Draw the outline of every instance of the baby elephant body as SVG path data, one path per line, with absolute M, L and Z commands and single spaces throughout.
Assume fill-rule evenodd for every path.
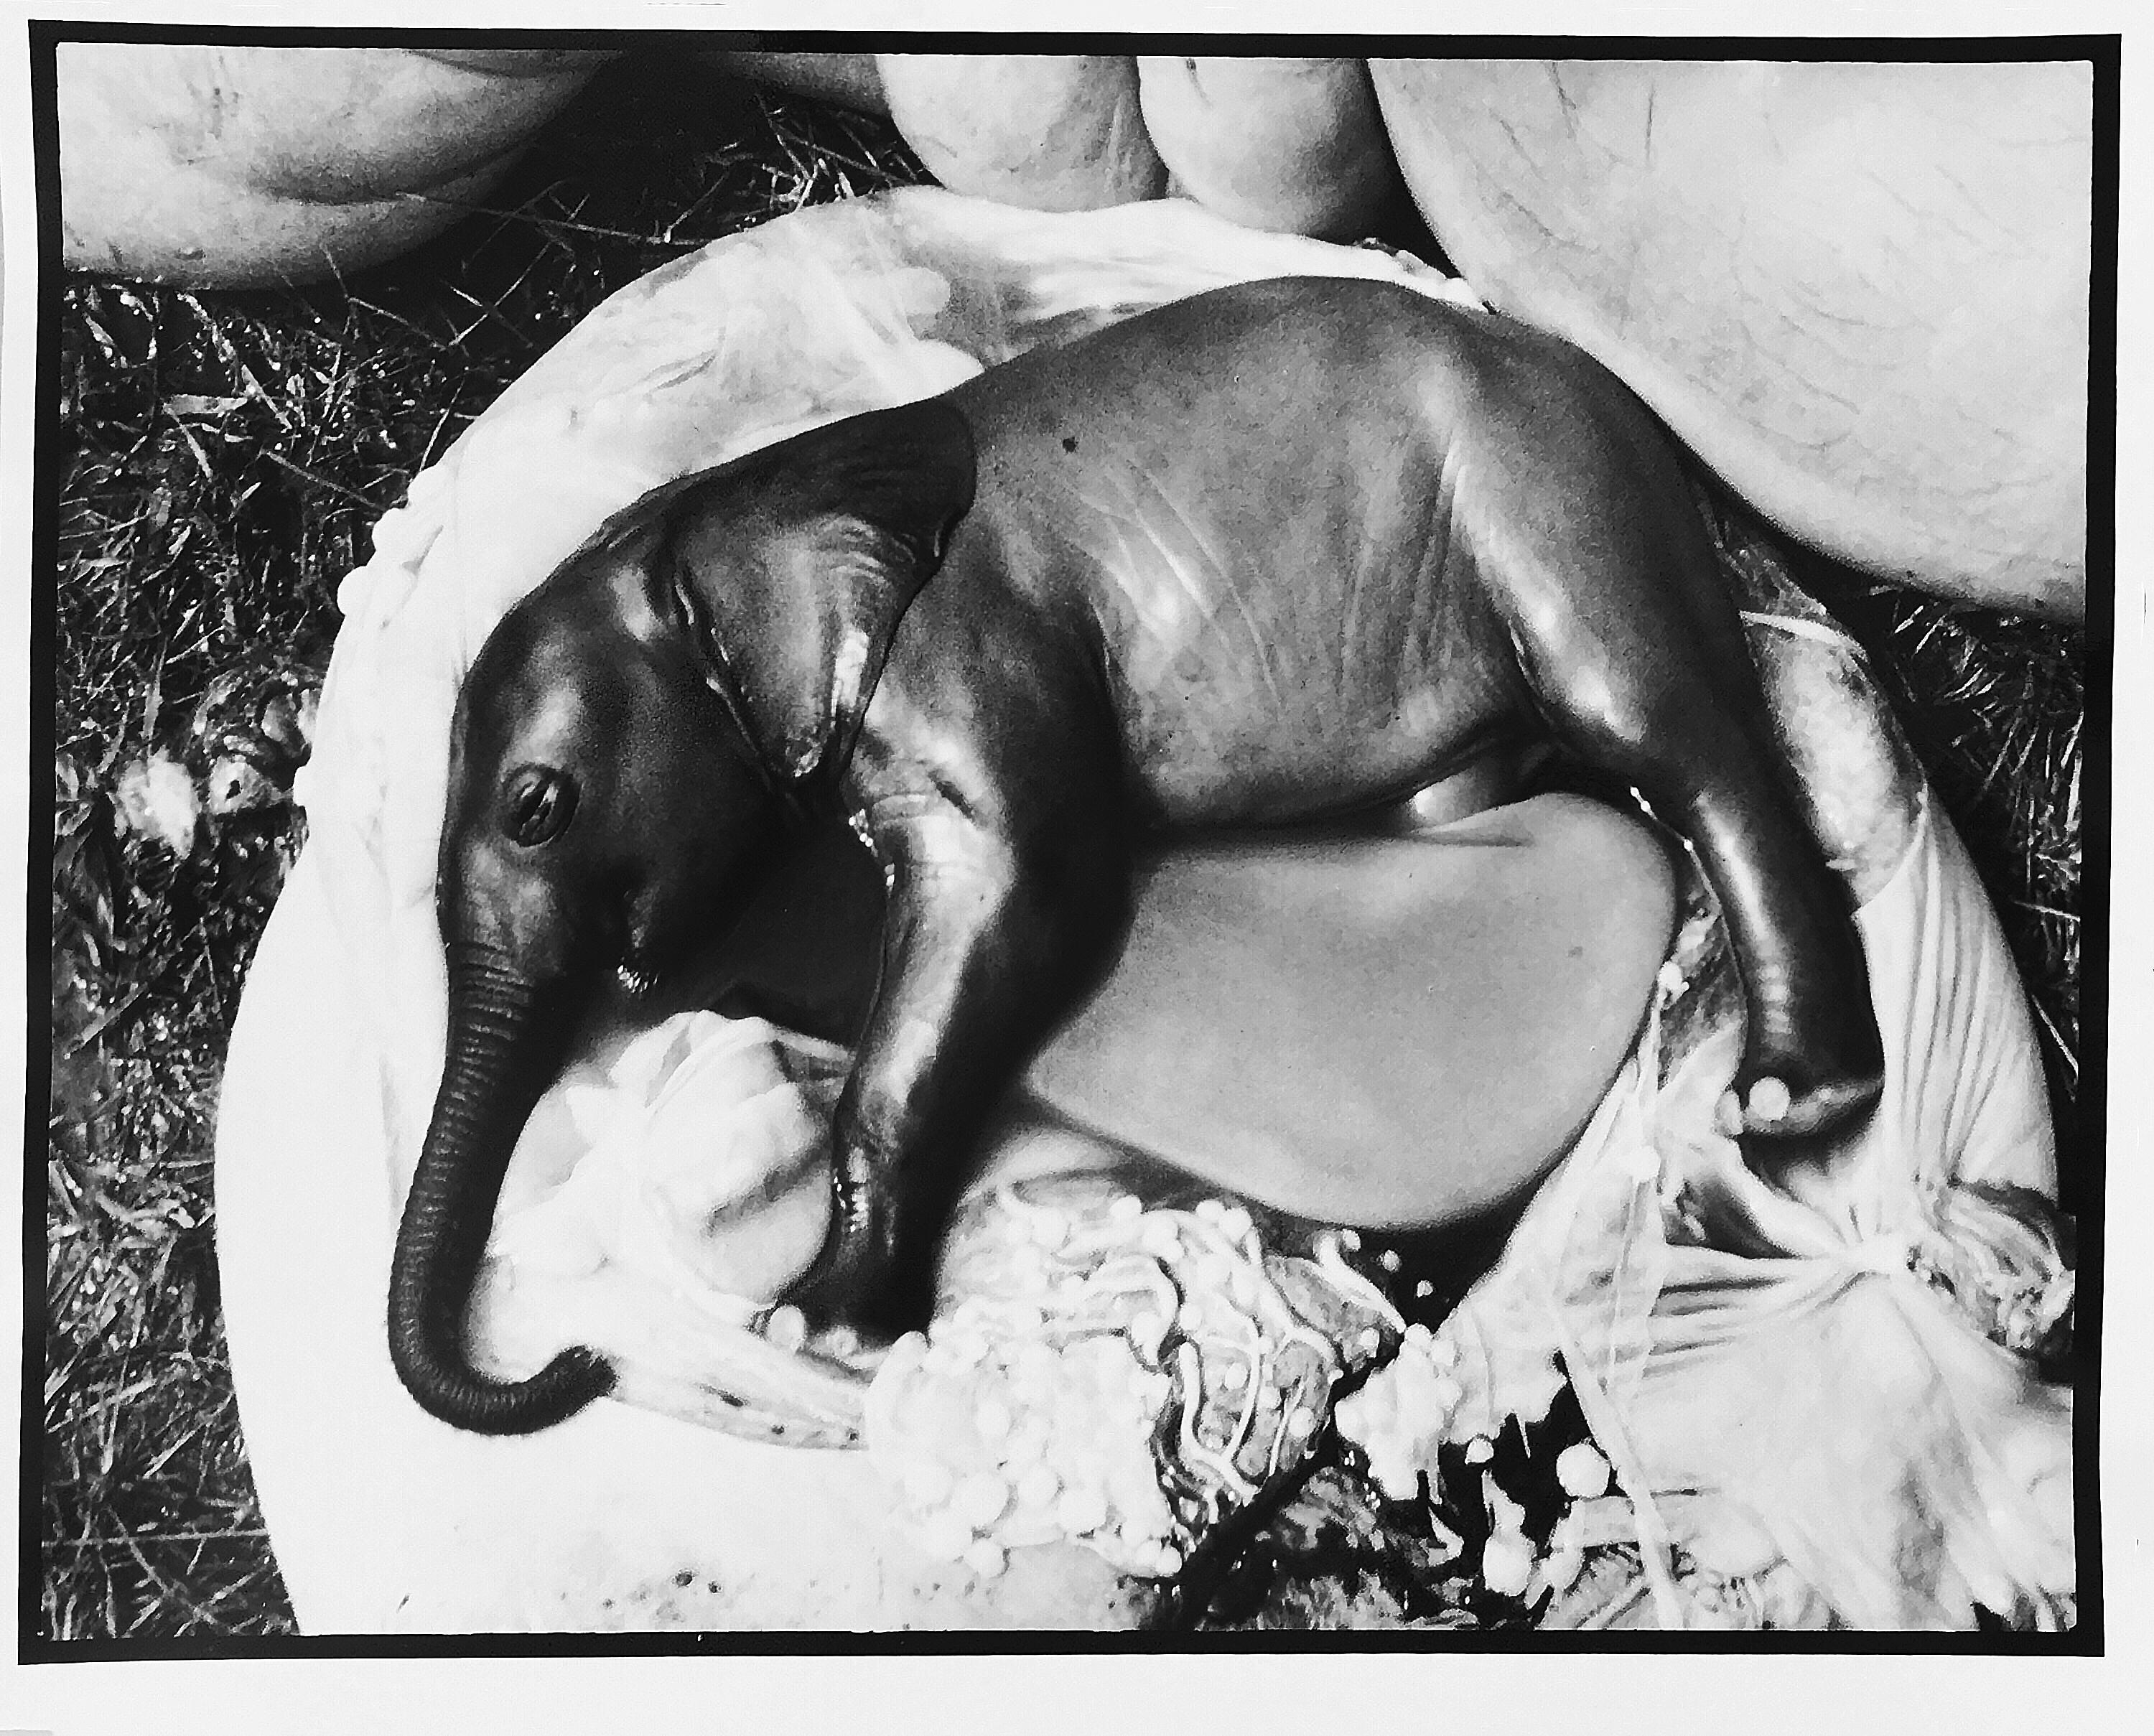
M 835 1121 L 833 1234 L 799 1295 L 810 1308 L 893 1325 L 916 1317 L 952 1180 L 1008 1082 L 1111 959 L 1124 927 L 1136 850 L 1160 835 L 1340 818 L 1395 802 L 1528 742 L 1544 741 L 1640 794 L 1697 851 L 1728 921 L 1749 1015 L 1736 1088 L 1747 1133 L 1786 1143 L 1834 1130 L 1875 1100 L 1882 1061 L 1847 895 L 1802 819 L 1733 609 L 1667 435 L 1619 383 L 1578 351 L 1513 324 L 1384 283 L 1289 278 L 1198 296 L 995 369 L 935 400 L 851 418 L 659 489 L 617 517 L 502 623 L 474 666 L 459 708 L 440 888 L 452 988 L 449 1064 L 398 1241 L 390 1340 L 406 1382 L 430 1410 L 468 1427 L 523 1430 L 560 1418 L 606 1386 L 605 1365 L 574 1351 L 521 1384 L 479 1377 L 461 1356 L 462 1319 L 509 1149 L 559 1056 L 567 1017 L 611 973 L 637 988 L 738 917 L 790 831 L 841 812 L 875 854 L 888 887 L 881 976 Z

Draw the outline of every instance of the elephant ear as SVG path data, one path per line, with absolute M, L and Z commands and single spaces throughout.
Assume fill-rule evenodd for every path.
M 673 590 L 707 676 L 773 775 L 794 783 L 845 764 L 906 609 L 940 565 L 949 533 L 972 502 L 977 466 L 970 428 L 950 405 L 932 400 L 849 418 L 799 436 L 709 472 L 672 503 Z

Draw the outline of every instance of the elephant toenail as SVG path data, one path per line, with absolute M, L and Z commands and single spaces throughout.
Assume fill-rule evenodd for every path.
M 1758 1080 L 1751 1089 L 1748 1101 L 1749 1115 L 1756 1121 L 1772 1122 L 1784 1119 L 1791 1107 L 1791 1095 L 1787 1085 L 1779 1079 L 1769 1077 Z

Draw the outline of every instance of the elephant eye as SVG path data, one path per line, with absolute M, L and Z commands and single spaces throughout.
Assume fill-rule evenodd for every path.
M 547 843 L 559 835 L 573 816 L 577 801 L 577 788 L 571 779 L 554 768 L 528 765 L 512 774 L 507 787 L 503 813 L 503 829 L 520 846 L 533 847 Z

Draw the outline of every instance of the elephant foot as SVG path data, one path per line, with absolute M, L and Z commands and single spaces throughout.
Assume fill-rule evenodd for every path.
M 886 1167 L 856 1150 L 840 1158 L 832 1172 L 832 1218 L 828 1236 L 814 1261 L 783 1299 L 797 1308 L 818 1328 L 845 1324 L 873 1337 L 889 1339 L 926 1325 L 932 1309 L 932 1260 L 909 1260 L 900 1242 L 898 1204 Z
M 1732 1136 L 1770 1142 L 1779 1154 L 1794 1155 L 1797 1145 L 1852 1131 L 1875 1106 L 1883 1090 L 1883 1060 L 1875 1029 L 1866 1019 L 1866 1030 L 1851 1044 L 1844 1039 L 1834 1045 L 1791 1041 L 1755 1044 L 1747 1053 L 1728 1091 L 1720 1099 L 1716 1118 L 1719 1131 Z

